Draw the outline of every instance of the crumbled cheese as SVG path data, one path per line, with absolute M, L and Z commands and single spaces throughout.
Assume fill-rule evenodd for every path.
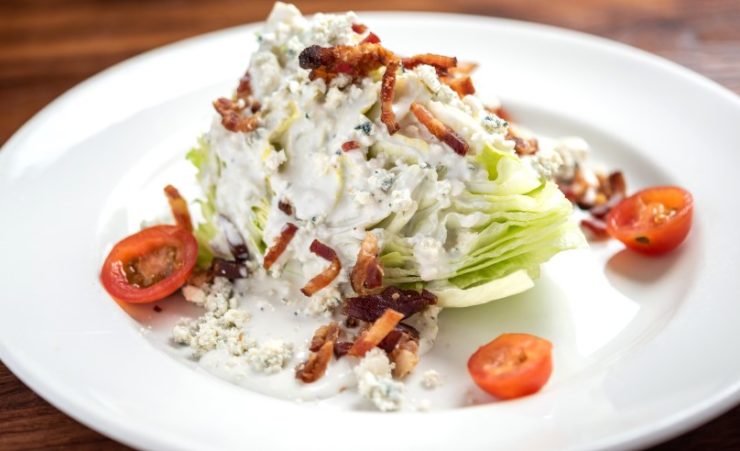
M 423 373 L 421 383 L 423 387 L 430 390 L 439 387 L 442 383 L 440 375 L 436 370 L 429 370 Z
M 335 308 L 339 306 L 341 302 L 341 295 L 335 284 L 324 288 L 311 296 L 304 312 L 309 315 L 316 316 L 321 315 L 329 317 Z
M 173 339 L 176 343 L 187 345 L 193 349 L 194 354 L 197 358 L 209 351 L 219 348 L 227 349 L 232 355 L 241 355 L 250 347 L 251 343 L 245 336 L 243 328 L 250 318 L 250 314 L 246 310 L 238 309 L 238 300 L 233 294 L 233 286 L 229 280 L 224 278 L 216 278 L 210 286 L 199 287 L 187 286 L 182 289 L 187 300 L 205 308 L 207 313 L 196 319 L 184 318 L 177 322 L 172 331 Z
M 267 156 L 264 161 L 267 174 L 272 174 L 276 173 L 281 165 L 287 161 L 287 157 L 283 149 L 278 151 L 271 151 Z
M 411 192 L 407 189 L 402 189 L 398 190 L 394 190 L 391 194 L 390 202 L 392 210 L 398 212 L 405 212 L 412 209 L 416 203 L 411 197 Z
M 370 400 L 380 411 L 396 411 L 400 409 L 404 402 L 404 383 L 392 380 L 392 373 L 393 365 L 388 358 L 385 352 L 378 348 L 374 348 L 366 354 L 354 369 L 355 374 L 358 382 L 358 389 L 360 393 L 364 398 Z
M 271 339 L 252 347 L 247 351 L 246 358 L 253 370 L 269 374 L 273 374 L 278 372 L 285 367 L 292 358 L 294 349 L 293 344 L 280 339 Z
M 424 236 L 415 240 L 413 248 L 414 257 L 419 264 L 419 274 L 423 280 L 435 280 L 440 274 L 440 272 L 445 266 L 446 253 L 444 249 L 444 243 L 432 237 Z
M 442 86 L 442 84 L 437 74 L 436 70 L 433 66 L 427 65 L 422 64 L 415 67 L 413 71 L 430 91 L 435 94 L 439 92 Z
M 369 183 L 372 188 L 384 192 L 388 192 L 393 185 L 396 177 L 393 173 L 384 169 L 377 169 L 373 171 L 373 174 L 369 178 Z

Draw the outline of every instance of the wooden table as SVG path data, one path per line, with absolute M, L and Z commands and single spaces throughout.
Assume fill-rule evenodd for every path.
M 236 0 L 196 1 L 192 0 L 137 1 L 133 0 L 3 0 L 0 4 L 0 144 L 48 102 L 87 77 L 115 63 L 152 48 L 209 31 L 263 19 L 272 5 L 272 1 Z M 357 2 L 330 0 L 296 1 L 304 12 L 335 11 L 352 7 L 356 10 L 436 10 L 505 17 L 545 23 L 580 30 L 614 39 L 656 53 L 693 69 L 740 93 L 740 1 L 644 0 L 533 0 L 422 0 Z M 127 449 L 69 418 L 36 395 L 0 364 L 0 449 L 59 448 L 88 449 Z M 706 425 L 660 446 L 655 450 L 740 450 L 740 411 L 738 407 Z

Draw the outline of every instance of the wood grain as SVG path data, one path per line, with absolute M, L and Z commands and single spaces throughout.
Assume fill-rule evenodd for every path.
M 0 144 L 41 108 L 63 92 L 95 73 L 129 57 L 155 47 L 206 32 L 263 19 L 271 7 L 272 0 L 165 0 L 153 1 L 119 0 L 3 0 L 0 4 Z M 660 55 L 693 69 L 740 94 L 740 0 L 696 0 L 530 0 L 422 0 L 357 2 L 330 0 L 296 1 L 304 12 L 354 10 L 431 10 L 495 16 L 538 22 L 580 30 L 620 41 Z M 0 449 L 127 449 L 67 417 L 36 395 L 0 364 Z M 659 446 L 653 450 L 740 450 L 740 411 L 739 407 L 704 426 Z

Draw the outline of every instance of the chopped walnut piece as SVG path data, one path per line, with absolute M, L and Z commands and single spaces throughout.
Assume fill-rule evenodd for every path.
M 404 316 L 403 314 L 392 309 L 387 309 L 380 318 L 373 323 L 370 328 L 363 332 L 357 339 L 352 347 L 348 352 L 349 355 L 360 357 L 364 356 L 368 351 L 380 344 L 385 337 L 391 332 Z
M 469 149 L 468 144 L 464 141 L 450 128 L 433 116 L 431 112 L 421 105 L 417 103 L 412 103 L 410 108 L 415 117 L 423 124 L 432 135 L 449 146 L 453 151 L 462 156 L 466 155 Z
M 360 247 L 355 265 L 351 270 L 350 279 L 352 287 L 357 294 L 364 295 L 382 286 L 383 270 L 382 265 L 378 257 L 379 252 L 377 239 L 373 233 L 368 231 L 365 236 Z
M 330 265 L 326 269 L 310 280 L 306 284 L 301 290 L 303 294 L 309 297 L 331 283 L 337 276 L 341 269 L 341 263 L 335 251 L 318 240 L 314 240 L 310 246 L 310 251 L 315 254 L 329 261 Z
M 269 248 L 264 257 L 263 262 L 263 268 L 268 271 L 275 262 L 285 250 L 299 228 L 291 223 L 286 223 L 286 225 L 282 228 L 281 233 L 276 242 Z
M 395 365 L 393 369 L 393 376 L 399 379 L 403 379 L 415 368 L 419 361 L 419 350 L 418 341 L 412 339 L 404 334 L 394 350 L 390 354 L 390 359 Z
M 177 225 L 182 228 L 190 232 L 193 230 L 192 222 L 187 203 L 176 188 L 171 185 L 167 185 L 164 189 L 171 211 Z
M 259 123 L 259 114 L 255 114 L 248 116 L 242 115 L 246 105 L 243 100 L 236 102 L 230 99 L 224 98 L 220 98 L 213 102 L 213 106 L 222 118 L 221 123 L 228 130 L 234 132 L 250 132 L 256 129 Z

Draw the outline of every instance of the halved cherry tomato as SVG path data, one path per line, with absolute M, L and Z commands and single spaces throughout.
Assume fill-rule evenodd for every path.
M 663 186 L 645 189 L 625 199 L 614 207 L 609 213 L 606 219 L 607 230 L 610 235 L 624 243 L 629 248 L 645 254 L 654 255 L 665 253 L 677 247 L 686 237 L 691 227 L 693 212 L 693 199 L 690 193 L 682 188 L 669 186 Z
M 147 228 L 124 239 L 116 244 L 103 264 L 100 277 L 103 285 L 108 293 L 117 300 L 135 303 L 153 302 L 167 297 L 185 284 L 195 267 L 198 250 L 197 242 L 193 235 L 182 227 L 169 225 L 160 225 Z
M 468 362 L 468 370 L 476 384 L 483 390 L 500 399 L 512 399 L 535 393 L 545 385 L 552 372 L 551 343 L 541 338 L 527 334 L 502 334 L 491 342 L 479 348 L 470 358 Z

